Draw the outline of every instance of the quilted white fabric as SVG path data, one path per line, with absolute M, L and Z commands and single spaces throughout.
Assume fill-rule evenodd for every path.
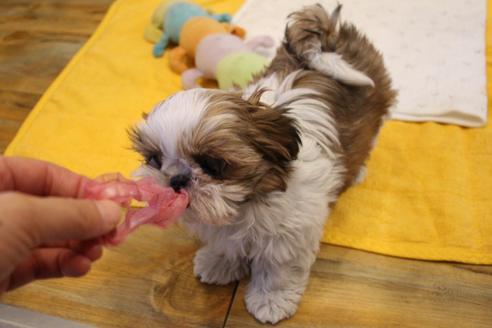
M 393 119 L 412 121 L 433 121 L 472 127 L 485 126 L 487 119 L 487 104 L 485 67 L 485 32 L 486 0 L 438 0 L 434 1 L 422 0 L 405 1 L 383 0 L 343 0 L 342 19 L 353 23 L 368 36 L 382 53 L 396 88 L 399 92 L 398 103 L 391 114 Z M 234 18 L 234 22 L 244 27 L 248 32 L 248 38 L 257 35 L 269 34 L 275 38 L 280 45 L 288 14 L 305 6 L 318 2 L 331 12 L 338 2 L 334 0 L 247 0 Z

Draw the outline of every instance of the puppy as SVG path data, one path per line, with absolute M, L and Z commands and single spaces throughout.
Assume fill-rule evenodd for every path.
M 130 134 L 135 148 L 146 159 L 137 175 L 152 176 L 177 190 L 186 189 L 192 199 L 182 222 L 203 241 L 204 245 L 197 253 L 194 260 L 194 273 L 202 282 L 212 284 L 227 284 L 251 275 L 245 299 L 248 311 L 261 322 L 275 323 L 294 314 L 307 284 L 311 265 L 315 261 L 324 224 L 332 206 L 343 191 L 363 178 L 365 169 L 364 165 L 388 110 L 396 98 L 381 56 L 369 41 L 352 24 L 338 23 L 340 5 L 329 15 L 320 5 L 313 5 L 291 15 L 285 31 L 285 39 L 270 67 L 244 91 L 231 91 L 195 89 L 177 93 L 159 104 Z

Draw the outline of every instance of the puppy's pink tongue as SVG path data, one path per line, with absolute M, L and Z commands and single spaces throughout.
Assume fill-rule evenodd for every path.
M 176 194 L 173 189 L 160 186 L 156 183 L 154 179 L 149 177 L 136 181 L 125 179 L 122 175 L 118 174 L 107 174 L 100 177 L 94 181 L 89 182 L 85 187 L 84 198 L 95 200 L 100 200 L 107 199 L 115 201 L 127 210 L 124 222 L 109 234 L 101 238 L 102 243 L 115 246 L 124 241 L 128 235 L 139 226 L 143 224 L 153 224 L 164 228 L 173 223 L 183 214 L 189 203 L 189 194 L 185 191 Z M 148 206 L 140 209 L 130 208 L 132 200 L 146 202 Z

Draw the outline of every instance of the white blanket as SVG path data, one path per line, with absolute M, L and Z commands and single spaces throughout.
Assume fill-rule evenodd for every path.
M 384 0 L 341 0 L 342 8 L 342 21 L 348 21 L 353 23 L 370 38 L 383 55 L 395 87 L 399 92 L 398 103 L 392 112 L 392 119 L 415 121 L 433 121 L 472 127 L 485 126 L 487 119 L 487 110 L 485 48 L 485 26 L 486 0 L 420 0 L 406 1 Z M 322 4 L 328 11 L 334 10 L 337 0 L 247 0 L 234 18 L 234 22 L 246 29 L 249 38 L 254 36 L 267 34 L 273 36 L 280 45 L 288 14 L 303 7 L 317 2 Z

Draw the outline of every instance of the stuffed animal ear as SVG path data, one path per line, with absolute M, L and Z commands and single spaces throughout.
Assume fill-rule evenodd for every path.
M 245 42 L 245 44 L 248 48 L 249 49 L 255 52 L 258 52 L 258 48 L 270 48 L 274 46 L 275 42 L 273 38 L 269 36 L 265 35 L 262 35 L 254 37 L 253 38 Z
M 246 35 L 246 32 L 243 28 L 236 25 L 227 24 L 223 24 L 226 26 L 226 31 L 231 34 L 237 36 L 242 39 L 244 39 Z
M 193 59 L 189 56 L 184 48 L 180 47 L 176 47 L 169 51 L 169 64 L 171 69 L 177 74 L 181 74 L 187 70 L 193 68 L 194 64 L 193 63 Z

